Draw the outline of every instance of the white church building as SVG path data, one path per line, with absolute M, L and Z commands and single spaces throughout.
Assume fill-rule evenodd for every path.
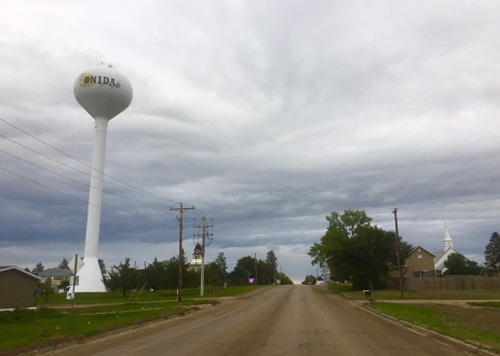
M 440 276 L 446 271 L 446 267 L 444 265 L 445 262 L 452 253 L 457 253 L 453 246 L 453 241 L 449 233 L 446 223 L 445 224 L 445 231 L 443 243 L 443 249 L 432 253 L 435 255 L 434 262 L 434 268 L 436 276 Z
M 188 270 L 198 272 L 200 272 L 201 268 L 201 266 L 203 263 L 206 269 L 210 263 L 211 262 L 204 261 L 203 255 L 204 253 L 203 248 L 198 242 L 195 247 L 192 255 L 192 259 L 188 266 Z

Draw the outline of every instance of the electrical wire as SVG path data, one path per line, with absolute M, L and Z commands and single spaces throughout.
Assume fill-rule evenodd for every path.
M 70 198 L 79 202 L 83 203 L 88 206 L 89 205 L 98 207 L 105 211 L 109 211 L 125 216 L 130 220 L 134 220 L 157 224 L 157 222 L 140 218 L 129 217 L 130 215 L 117 210 L 93 204 L 74 196 L 63 192 L 59 190 L 55 189 L 36 181 L 30 178 L 25 177 L 10 170 L 0 166 L 0 169 L 9 173 L 17 177 L 39 186 Z
M 104 179 L 102 181 L 117 188 L 137 194 L 141 194 L 153 198 L 162 200 L 173 203 L 180 204 L 180 202 L 162 197 L 158 195 L 143 190 L 115 177 L 102 173 L 106 177 L 112 179 L 131 188 L 129 189 Z M 61 150 L 40 139 L 27 131 L 15 125 L 0 117 L 0 120 L 11 127 L 52 149 L 77 162 L 89 168 L 94 169 L 93 167 L 83 162 Z M 84 175 L 91 177 L 91 174 L 52 158 L 4 135 L 0 134 L 1 137 L 13 143 L 47 159 Z M 27 163 L 50 172 L 66 179 L 68 179 L 84 185 L 89 186 L 88 184 L 79 181 L 65 176 L 61 174 L 37 164 L 28 161 L 0 149 L 3 152 Z M 17 174 L 2 167 L 2 169 L 10 173 L 33 183 L 77 200 L 83 201 L 68 194 L 46 186 L 33 180 Z M 155 204 L 141 201 L 102 189 L 104 190 L 101 191 L 133 201 L 154 206 L 172 208 L 169 206 Z M 193 214 L 202 217 L 201 212 L 195 210 Z M 110 208 L 102 208 L 108 210 Z M 122 213 L 120 214 L 127 215 Z
M 127 189 L 109 181 L 103 180 L 102 181 L 120 188 L 126 190 L 139 194 L 143 194 L 157 199 L 163 200 L 174 203 L 179 204 L 179 202 L 173 200 L 167 199 L 158 195 L 148 192 L 140 188 L 135 187 L 128 183 L 115 177 L 109 175 L 103 172 L 100 172 L 106 177 L 110 178 L 119 182 L 135 190 Z M 2 118 L 0 118 L 0 122 L 1 121 L 10 126 L 50 148 L 79 163 L 91 169 L 95 170 L 93 167 L 85 163 L 57 148 L 40 139 L 26 131 L 22 129 Z M 44 154 L 30 148 L 20 143 L 1 134 L 0 136 L 15 144 L 54 162 L 62 165 L 66 167 L 74 170 L 85 175 L 90 176 L 90 174 L 56 160 Z
M 66 176 L 50 169 L 44 167 L 37 164 L 24 159 L 20 157 L 0 149 L 0 153 L 1 152 L 26 163 L 34 166 L 38 168 L 49 172 L 60 177 L 64 178 L 93 189 L 99 190 L 108 194 L 114 195 L 122 198 L 143 204 L 146 204 L 159 207 L 170 208 L 170 206 L 161 205 L 147 202 L 135 199 L 119 194 L 94 187 L 87 183 L 82 182 L 73 178 Z

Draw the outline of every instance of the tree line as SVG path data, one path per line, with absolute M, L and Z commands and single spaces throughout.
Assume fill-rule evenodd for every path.
M 156 258 L 142 269 L 131 264 L 131 259 L 127 257 L 117 265 L 113 265 L 108 272 L 104 260 L 98 260 L 103 277 L 103 281 L 107 289 L 113 291 L 121 291 L 125 297 L 128 292 L 138 288 L 143 288 L 151 290 L 177 289 L 179 280 L 179 256 L 174 256 L 170 259 L 160 261 Z M 220 251 L 214 261 L 207 264 L 204 271 L 205 283 L 208 292 L 227 286 L 255 284 L 256 285 L 267 285 L 274 284 L 277 280 L 281 284 L 293 284 L 289 277 L 278 271 L 278 260 L 274 252 L 271 250 L 267 252 L 265 260 L 259 260 L 250 256 L 243 257 L 238 260 L 233 271 L 229 272 L 225 255 Z M 189 268 L 189 263 L 184 250 L 182 255 L 183 261 L 182 282 L 183 288 L 200 288 L 201 272 Z M 33 268 L 32 273 L 37 274 L 45 269 L 41 262 Z M 69 269 L 68 260 L 64 259 L 57 268 Z
M 321 238 L 319 243 L 314 243 L 309 252 L 313 265 L 317 265 L 324 270 L 329 270 L 332 280 L 342 281 L 350 280 L 356 289 L 377 289 L 385 286 L 385 280 L 391 270 L 397 269 L 396 234 L 392 231 L 386 231 L 372 224 L 372 220 L 364 211 L 354 210 L 345 210 L 343 214 L 334 211 L 326 218 L 328 225 L 325 235 Z M 480 266 L 459 253 L 453 253 L 445 262 L 446 271 L 444 275 L 478 275 L 485 272 L 486 268 Z M 497 272 L 500 266 L 500 235 L 495 232 L 491 237 L 485 251 L 486 267 Z M 401 264 L 403 264 L 413 247 L 399 236 Z M 306 276 L 304 283 L 315 284 L 315 276 Z

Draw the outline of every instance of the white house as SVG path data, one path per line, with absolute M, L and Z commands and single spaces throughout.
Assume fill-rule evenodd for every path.
M 445 234 L 443 242 L 444 245 L 442 250 L 437 251 L 432 253 L 435 255 L 434 262 L 434 268 L 437 276 L 439 276 L 446 271 L 446 267 L 443 266 L 445 262 L 452 253 L 457 253 L 453 246 L 453 241 L 450 235 L 446 223 L 445 225 Z

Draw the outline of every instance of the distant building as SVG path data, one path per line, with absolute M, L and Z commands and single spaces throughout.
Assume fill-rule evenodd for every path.
M 405 268 L 406 273 L 406 277 L 412 278 L 432 276 L 435 276 L 435 269 L 434 267 L 435 255 L 420 246 L 417 246 L 411 250 L 406 259 Z
M 436 276 L 440 276 L 448 269 L 444 265 L 445 262 L 452 253 L 457 253 L 453 246 L 453 241 L 450 235 L 446 223 L 445 226 L 445 231 L 443 243 L 443 249 L 438 251 L 434 252 L 435 259 L 434 260 L 434 269 L 436 272 Z
M 69 286 L 70 281 L 70 277 L 73 276 L 73 272 L 69 269 L 53 268 L 52 269 L 48 269 L 38 273 L 38 275 L 44 283 L 50 279 L 54 293 L 63 292 L 65 287 L 61 288 L 60 286 L 62 282 L 67 281 Z
M 39 277 L 16 266 L 0 266 L 0 311 L 5 310 L 13 310 L 17 308 L 36 308 L 38 284 L 42 280 Z
M 500 276 L 500 262 L 496 262 L 498 263 L 488 263 L 483 270 L 482 275 L 487 276 Z
M 199 243 L 195 245 L 194 252 L 193 251 L 192 259 L 188 266 L 188 270 L 198 272 L 201 270 L 202 260 L 203 255 L 202 255 L 204 252 L 201 245 Z M 206 260 L 204 263 L 205 267 L 206 268 L 209 264 Z

